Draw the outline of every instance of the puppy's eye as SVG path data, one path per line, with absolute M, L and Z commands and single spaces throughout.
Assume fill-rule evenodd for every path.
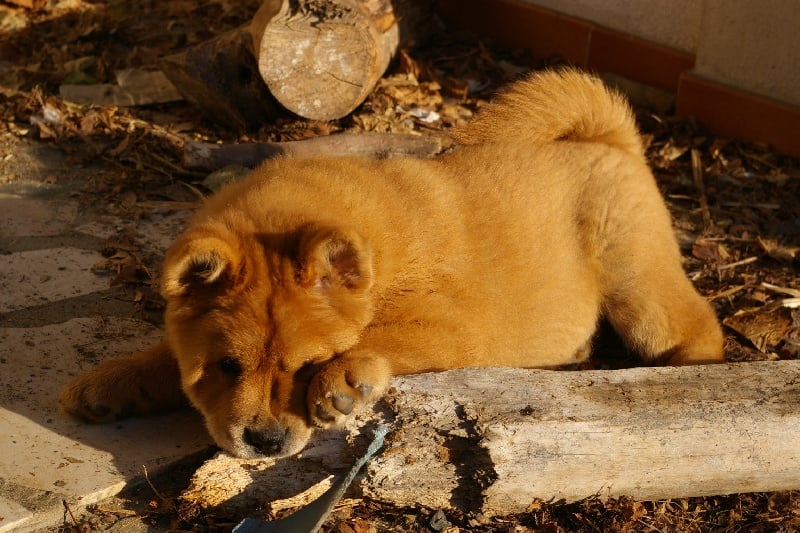
M 234 358 L 230 357 L 225 357 L 219 361 L 219 367 L 222 372 L 232 377 L 237 378 L 242 374 L 242 368 L 240 362 Z

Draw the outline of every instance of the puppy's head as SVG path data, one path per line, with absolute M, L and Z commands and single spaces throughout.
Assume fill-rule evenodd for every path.
M 162 293 L 168 302 L 165 316 L 168 340 L 178 361 L 184 392 L 205 418 L 208 429 L 219 446 L 238 457 L 270 456 L 281 457 L 300 452 L 312 431 L 307 410 L 306 391 L 315 371 L 326 361 L 352 347 L 371 318 L 372 255 L 368 246 L 354 231 L 310 225 L 286 234 L 241 234 L 220 225 L 203 225 L 189 229 L 168 252 L 163 272 Z

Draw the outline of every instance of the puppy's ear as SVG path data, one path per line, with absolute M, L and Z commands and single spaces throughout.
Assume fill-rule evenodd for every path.
M 344 289 L 354 292 L 369 291 L 373 282 L 373 257 L 369 244 L 355 231 L 337 228 L 314 226 L 301 229 L 297 259 L 299 264 L 298 281 L 303 287 L 331 290 Z
M 167 253 L 162 276 L 161 293 L 166 298 L 184 296 L 198 290 L 217 290 L 224 291 L 233 289 L 239 284 L 243 274 L 243 259 L 233 246 L 219 237 L 209 236 L 192 237 L 185 234 Z

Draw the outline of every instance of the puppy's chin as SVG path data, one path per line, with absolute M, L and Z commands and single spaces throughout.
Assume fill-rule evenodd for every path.
M 298 454 L 302 451 L 310 439 L 313 429 L 302 426 L 286 428 L 284 441 L 280 450 L 268 454 L 247 443 L 244 439 L 244 427 L 236 425 L 229 427 L 222 431 L 214 431 L 209 426 L 209 431 L 216 444 L 226 452 L 241 459 L 253 459 L 264 458 L 279 459 Z

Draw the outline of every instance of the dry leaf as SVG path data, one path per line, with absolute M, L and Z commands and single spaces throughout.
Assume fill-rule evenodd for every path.
M 116 276 L 111 282 L 111 286 L 141 281 L 142 278 L 150 278 L 149 273 L 139 258 L 134 254 L 128 251 L 118 250 L 115 254 L 96 263 L 91 269 L 95 274 L 111 274 Z
M 800 247 L 780 245 L 777 240 L 764 238 L 757 236 L 756 241 L 763 250 L 772 258 L 779 261 L 787 263 L 794 263 L 800 256 Z
M 692 250 L 693 257 L 709 262 L 714 262 L 718 263 L 725 262 L 730 258 L 730 254 L 724 245 L 718 241 L 701 238 L 698 238 L 694 243 Z
M 750 341 L 761 353 L 768 353 L 774 351 L 791 329 L 793 324 L 792 314 L 789 308 L 783 307 L 779 302 L 762 307 L 739 311 L 734 315 L 726 318 L 723 323 Z

